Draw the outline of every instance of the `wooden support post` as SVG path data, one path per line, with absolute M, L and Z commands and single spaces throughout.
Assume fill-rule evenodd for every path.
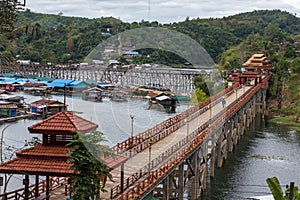
M 46 200 L 49 200 L 50 198 L 50 181 L 49 176 L 46 176 Z
M 183 163 L 179 165 L 179 167 L 178 174 L 179 172 L 178 179 L 178 200 L 183 200 L 184 188 L 184 165 Z
M 217 166 L 220 167 L 222 167 L 223 161 L 222 149 L 221 142 L 217 142 L 218 156 L 217 161 L 218 159 L 217 164 Z
M 39 175 L 36 175 L 35 178 L 35 197 L 38 197 L 39 195 Z
M 214 174 L 215 170 L 214 167 L 215 169 L 215 147 L 213 146 L 211 150 L 210 165 L 210 177 L 213 178 L 215 173 Z
M 121 174 L 120 179 L 120 186 L 121 192 L 124 192 L 124 163 L 122 163 L 121 165 L 121 169 L 120 176 Z
M 205 157 L 204 159 L 203 157 L 204 161 L 201 165 L 200 167 L 201 171 L 201 180 L 202 190 L 203 192 L 206 188 L 206 162 Z
M 164 179 L 163 184 L 163 200 L 169 200 L 170 198 L 169 199 L 170 195 L 169 196 L 170 188 L 170 183 L 169 176 L 168 176 Z
M 223 156 L 226 161 L 228 153 L 226 152 L 228 152 L 227 149 L 228 148 L 227 145 L 227 139 L 224 139 L 221 144 L 223 155 Z
M 195 174 L 194 175 L 193 179 L 192 180 L 191 198 L 192 199 L 196 200 L 200 194 L 199 193 L 199 166 L 198 155 L 198 151 L 196 151 L 193 156 L 193 158 L 192 165 L 194 169 L 193 169 Z
M 226 126 L 227 139 L 228 145 L 228 151 L 231 152 L 233 151 L 233 147 L 232 134 L 233 122 L 234 121 L 230 120 L 229 125 Z
M 294 200 L 294 182 L 291 182 L 290 185 L 290 189 L 289 198 L 290 200 Z
M 24 200 L 29 200 L 29 175 L 26 174 L 24 180 L 23 178 L 24 192 Z

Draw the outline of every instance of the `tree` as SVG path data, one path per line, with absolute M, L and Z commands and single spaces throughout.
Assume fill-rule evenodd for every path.
M 0 1 L 0 32 L 11 32 L 14 28 L 14 24 L 17 20 L 16 12 L 20 9 L 17 7 L 21 4 L 20 3 L 19 1 L 11 0 L 4 0 Z
M 293 73 L 300 73 L 300 57 L 298 57 L 294 59 L 291 64 L 291 69 Z
M 100 199 L 100 192 L 106 192 L 103 186 L 100 181 L 104 177 L 112 178 L 111 174 L 109 173 L 109 169 L 105 162 L 101 159 L 104 157 L 113 155 L 111 150 L 107 147 L 98 144 L 106 140 L 104 138 L 103 133 L 98 131 L 94 131 L 88 134 L 84 135 L 77 132 L 73 138 L 73 140 L 67 145 L 73 147 L 67 152 L 70 153 L 70 157 L 67 162 L 73 164 L 71 168 L 74 170 L 74 175 L 69 178 L 69 182 L 71 189 L 71 195 L 74 200 L 79 200 Z
M 208 97 L 210 94 L 209 88 L 213 86 L 212 85 L 207 83 L 211 80 L 208 80 L 204 78 L 201 76 L 195 76 L 194 83 L 196 88 L 200 88 Z M 205 71 L 204 73 L 206 73 Z
M 207 99 L 207 96 L 204 91 L 200 88 L 196 88 L 195 92 L 193 93 L 191 99 L 192 103 L 198 103 L 203 101 Z

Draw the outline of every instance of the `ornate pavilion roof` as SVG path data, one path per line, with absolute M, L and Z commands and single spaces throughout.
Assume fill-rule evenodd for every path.
M 76 115 L 71 111 L 62 111 L 40 122 L 29 127 L 28 128 L 29 132 L 32 133 L 49 134 L 70 135 L 74 135 L 74 132 L 77 131 L 83 133 L 87 133 L 91 131 L 93 131 L 97 129 L 98 125 L 94 123 Z
M 266 54 L 254 54 L 244 63 L 243 64 L 244 67 L 258 67 L 262 69 L 269 69 L 267 68 L 271 67 L 271 63 L 270 62 L 265 55 Z
M 31 175 L 53 176 L 66 177 L 71 175 L 75 172 L 70 169 L 71 164 L 67 163 L 67 159 L 71 156 L 66 151 L 71 148 L 63 145 L 45 145 L 41 144 L 20 151 L 16 153 L 17 157 L 0 165 L 0 173 L 21 174 L 25 173 Z M 63 111 L 29 127 L 28 130 L 32 133 L 37 133 L 57 135 L 65 134 L 66 135 L 73 135 L 75 131 L 79 131 L 82 133 L 87 133 L 96 129 L 98 125 L 82 118 L 69 111 Z M 126 161 L 126 157 L 118 155 L 114 157 L 110 157 L 103 159 L 111 170 L 117 167 L 121 164 Z

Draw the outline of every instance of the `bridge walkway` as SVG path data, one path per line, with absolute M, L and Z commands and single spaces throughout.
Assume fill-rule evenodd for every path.
M 239 88 L 234 92 L 228 96 L 225 97 L 226 103 L 223 109 L 222 102 L 218 103 L 203 113 L 198 117 L 188 122 L 183 126 L 166 137 L 151 145 L 151 161 L 156 158 L 160 156 L 164 152 L 165 152 L 170 148 L 172 152 L 176 153 L 176 149 L 172 149 L 177 143 L 187 137 L 188 134 L 191 133 L 203 124 L 209 121 L 209 119 L 215 116 L 229 105 L 234 102 L 237 98 L 241 96 L 251 88 L 248 86 L 244 86 L 243 88 Z M 129 158 L 124 165 L 124 170 L 123 168 L 124 175 L 124 179 L 132 180 L 129 177 L 142 171 L 149 170 L 149 148 L 146 149 L 136 154 Z M 111 199 L 111 189 L 120 184 L 122 167 L 118 167 L 111 172 L 114 182 L 107 181 L 105 188 L 108 192 L 101 194 L 101 199 Z M 151 170 L 159 167 L 159 165 L 154 166 L 152 164 Z M 193 139 L 189 137 L 189 140 Z

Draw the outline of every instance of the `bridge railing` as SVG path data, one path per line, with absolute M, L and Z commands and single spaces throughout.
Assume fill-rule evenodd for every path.
M 0 195 L 0 199 L 10 200 L 11 199 L 16 200 L 20 200 L 25 199 L 25 189 L 23 188 L 16 190 L 10 192 L 4 193 Z M 50 191 L 55 189 L 63 185 L 67 182 L 67 179 L 64 177 L 50 177 Z M 43 180 L 38 183 L 38 196 L 41 195 L 46 192 L 46 182 L 47 181 Z M 35 199 L 36 197 L 35 184 L 33 184 L 29 186 L 29 193 L 28 195 L 29 199 Z
M 259 84 L 254 87 L 249 91 L 238 98 L 232 103 L 230 105 L 228 110 L 223 110 L 213 118 L 212 124 L 210 124 L 210 129 L 206 128 L 203 130 L 196 130 L 197 132 L 196 137 L 187 145 L 183 146 L 168 160 L 158 169 L 150 172 L 146 178 L 139 182 L 133 187 L 127 191 L 122 194 L 118 199 L 123 200 L 135 199 L 139 197 L 146 191 L 152 187 L 152 185 L 156 183 L 162 179 L 164 175 L 178 165 L 179 162 L 183 159 L 191 152 L 205 141 L 209 134 L 222 123 L 231 116 L 247 102 L 260 88 L 264 86 L 264 85 L 269 78 L 270 77 L 266 77 L 263 82 Z

